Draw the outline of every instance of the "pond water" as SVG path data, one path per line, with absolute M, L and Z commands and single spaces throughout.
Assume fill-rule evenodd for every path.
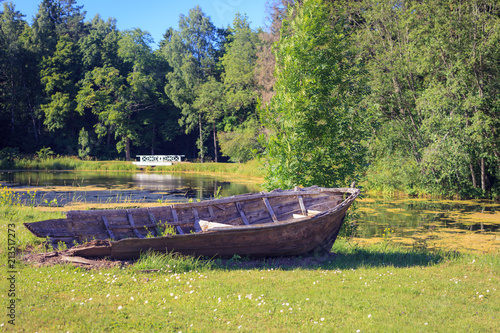
M 433 199 L 368 197 L 359 200 L 358 207 L 359 220 L 363 226 L 357 230 L 364 238 L 382 234 L 384 229 L 390 228 L 395 236 L 407 236 L 417 229 L 433 230 L 437 228 L 449 228 L 473 231 L 500 231 L 500 205 L 490 201 L 473 200 L 455 201 Z
M 355 217 L 358 242 L 375 242 L 388 241 L 414 247 L 439 248 L 451 250 L 455 249 L 488 252 L 500 250 L 500 203 L 478 200 L 458 201 L 412 198 L 378 197 L 371 196 L 356 200 Z M 101 172 L 0 172 L 0 183 L 10 186 L 30 186 L 42 189 L 37 195 L 38 203 L 49 205 L 55 201 L 58 206 L 66 210 L 72 209 L 66 206 L 78 202 L 84 206 L 97 203 L 116 203 L 124 199 L 129 203 L 167 202 L 171 203 L 210 199 L 217 196 L 223 197 L 261 191 L 259 183 L 239 178 L 230 181 L 226 178 L 187 173 L 162 174 L 158 173 Z M 80 206 L 73 209 L 86 209 Z
M 475 252 L 494 252 L 500 250 L 500 204 L 491 201 L 481 200 L 468 200 L 456 201 L 436 199 L 380 197 L 367 197 L 356 201 L 356 207 L 355 211 L 357 226 L 357 234 L 365 243 L 387 241 L 418 248 L 438 248 L 448 250 L 465 250 Z
M 169 174 L 153 173 L 111 172 L 48 172 L 44 171 L 36 172 L 22 172 L 0 172 L 0 182 L 8 186 L 26 186 L 51 188 L 52 187 L 77 187 L 83 190 L 90 187 L 105 190 L 134 190 L 157 191 L 161 192 L 180 191 L 186 194 L 184 197 L 194 198 L 202 200 L 210 199 L 218 195 L 225 197 L 239 194 L 256 192 L 260 191 L 258 184 L 247 182 L 240 182 L 228 181 L 221 178 L 198 174 L 182 173 Z M 178 202 L 186 201 L 179 196 Z

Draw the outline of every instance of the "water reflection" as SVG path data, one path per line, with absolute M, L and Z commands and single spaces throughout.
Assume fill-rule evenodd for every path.
M 72 186 L 76 187 L 85 186 L 96 186 L 106 188 L 111 188 L 118 186 L 125 188 L 134 186 L 131 178 L 132 174 L 129 172 L 84 172 L 62 171 L 8 171 L 6 172 L 0 172 L 0 181 L 8 185 L 33 186 Z
M 185 192 L 185 196 L 194 197 L 201 200 L 209 199 L 220 196 L 223 197 L 240 194 L 258 192 L 260 188 L 255 184 L 242 184 L 231 182 L 208 176 L 187 174 L 160 174 L 138 173 L 132 175 L 134 186 L 147 190 L 163 190 L 168 191 L 177 190 Z
M 250 183 L 237 183 L 228 181 L 215 177 L 197 174 L 178 173 L 172 174 L 139 173 L 123 172 L 48 172 L 44 171 L 36 172 L 29 171 L 23 172 L 15 171 L 17 172 L 0 172 L 0 182 L 6 185 L 33 186 L 47 187 L 62 186 L 69 186 L 85 188 L 91 186 L 105 189 L 122 190 L 128 190 L 135 189 L 153 191 L 182 192 L 183 197 L 203 200 L 212 198 L 216 196 L 228 196 L 261 191 L 258 184 Z

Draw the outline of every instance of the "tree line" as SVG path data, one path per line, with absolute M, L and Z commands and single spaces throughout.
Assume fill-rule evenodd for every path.
M 178 29 L 168 28 L 158 49 L 153 48 L 151 34 L 140 29 L 118 31 L 114 18 L 105 20 L 97 15 L 90 21 L 86 21 L 83 6 L 78 6 L 75 0 L 42 0 L 30 25 L 11 2 L 4 2 L 1 14 L 1 52 L 0 67 L 1 79 L 0 146 L 16 148 L 22 153 L 32 153 L 47 146 L 56 153 L 83 157 L 114 158 L 122 156 L 129 161 L 136 154 L 184 154 L 193 159 L 197 157 L 203 162 L 208 157 L 216 161 L 221 150 L 232 152 L 236 148 L 230 146 L 233 130 L 241 126 L 250 127 L 252 134 L 257 126 L 255 109 L 257 96 L 256 83 L 253 76 L 259 42 L 258 31 L 251 29 L 247 17 L 237 14 L 232 27 L 217 28 L 199 6 L 180 16 Z M 248 152 L 230 153 L 234 161 L 249 159 Z
M 140 29 L 118 31 L 115 19 L 104 20 L 98 15 L 88 22 L 82 7 L 73 0 L 43 0 L 32 22 L 28 23 L 9 1 L 2 4 L 0 38 L 0 147 L 15 149 L 27 154 L 49 146 L 57 153 L 102 158 L 133 158 L 134 154 L 186 154 L 190 159 L 243 162 L 260 154 L 266 162 L 267 186 L 288 188 L 297 185 L 343 186 L 355 181 L 373 189 L 471 197 L 500 196 L 500 162 L 499 115 L 500 7 L 494 0 L 401 1 L 348 0 L 275 0 L 268 5 L 269 23 L 264 29 L 251 30 L 247 17 L 237 14 L 232 25 L 225 28 L 216 27 L 199 6 L 180 16 L 177 28 L 168 27 L 157 49 L 153 49 L 150 34 Z
M 266 144 L 267 183 L 276 186 L 290 187 L 296 184 L 337 186 L 359 181 L 368 188 L 390 191 L 401 190 L 409 194 L 429 193 L 450 196 L 465 197 L 500 196 L 500 4 L 496 1 L 427 0 L 423 1 L 334 1 L 308 0 L 298 2 L 289 9 L 281 27 L 280 38 L 273 49 L 276 57 L 274 95 L 261 118 L 269 133 Z

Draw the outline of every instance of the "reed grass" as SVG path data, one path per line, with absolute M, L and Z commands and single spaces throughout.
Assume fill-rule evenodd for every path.
M 169 166 L 155 168 L 155 170 L 166 172 L 193 172 L 204 173 L 227 174 L 231 174 L 244 175 L 252 177 L 264 178 L 264 173 L 262 163 L 258 160 L 254 160 L 244 163 L 180 163 Z
M 171 166 L 148 167 L 143 169 L 139 168 L 130 162 L 117 160 L 113 161 L 82 160 L 77 157 L 63 157 L 40 159 L 26 158 L 22 158 L 15 160 L 11 168 L 14 170 L 64 170 L 87 171 L 126 171 L 135 172 L 139 171 L 168 173 L 173 172 L 190 172 L 214 174 L 233 174 L 256 178 L 263 178 L 264 174 L 261 162 L 257 160 L 250 161 L 246 163 L 178 163 Z
M 116 160 L 112 161 L 82 160 L 74 156 L 68 156 L 66 157 L 48 158 L 44 159 L 30 158 L 22 158 L 15 160 L 12 169 L 15 170 L 67 170 L 90 171 L 136 171 L 137 167 L 130 162 Z

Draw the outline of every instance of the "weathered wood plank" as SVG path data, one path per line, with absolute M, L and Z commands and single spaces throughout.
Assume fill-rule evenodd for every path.
M 61 255 L 60 257 L 62 260 L 67 261 L 74 263 L 92 265 L 98 265 L 99 263 L 98 261 L 86 259 L 82 257 L 78 257 Z
M 302 213 L 302 215 L 307 215 L 307 210 L 304 204 L 303 198 L 302 195 L 298 195 L 298 197 L 297 195 L 299 203 Z
M 133 231 L 135 235 L 139 238 L 145 238 L 142 234 L 138 232 L 138 231 L 135 227 L 135 225 L 133 217 L 131 213 L 127 210 L 127 216 L 130 224 L 133 228 Z
M 209 215 L 210 213 L 210 218 L 213 218 L 211 219 L 215 218 L 215 214 L 214 213 L 213 208 L 210 204 L 208 207 Z
M 174 222 L 179 222 L 178 219 L 177 213 L 175 208 L 172 206 L 170 207 L 172 207 L 171 211 L 173 218 Z M 177 225 L 176 228 L 179 234 L 183 235 L 184 233 L 181 227 Z
M 148 207 L 147 211 L 152 224 L 156 225 L 157 223 L 154 215 Z
M 157 227 L 157 223 L 155 218 L 154 215 L 149 208 L 147 208 L 147 212 L 149 216 L 150 220 L 152 223 L 147 227 Z M 155 228 L 154 231 L 155 236 L 159 236 L 157 228 Z
M 246 194 L 234 196 L 213 200 L 215 203 L 209 203 L 213 206 L 225 210 L 220 206 L 227 203 L 234 203 L 235 201 L 242 202 L 264 198 L 283 197 L 295 194 L 294 192 L 283 191 L 281 192 L 274 192 L 251 194 Z M 326 190 L 321 188 L 317 188 L 312 190 L 304 189 L 297 193 L 296 194 L 307 195 L 316 195 L 324 193 L 339 193 L 337 194 L 345 193 L 349 191 L 349 189 L 342 188 L 334 189 L 330 189 Z M 195 202 L 191 203 L 182 203 L 176 204 L 176 208 L 181 208 L 205 206 L 207 205 L 207 202 Z
M 263 200 L 268 210 L 268 211 L 272 218 L 274 222 L 278 222 L 278 220 L 269 201 L 265 196 L 263 199 Z
M 108 228 L 115 230 L 116 229 L 137 229 L 152 228 L 157 226 L 157 224 L 155 222 L 154 224 L 148 223 L 150 224 L 138 225 L 133 225 L 135 226 L 129 225 L 113 225 Z
M 110 225 L 106 217 L 104 216 L 102 216 L 102 220 L 104 224 L 107 231 L 108 232 L 111 239 L 116 239 L 116 238 L 112 230 L 111 229 Z
M 193 207 L 192 210 L 193 210 L 193 214 L 195 218 L 194 226 L 195 232 L 201 232 L 202 230 L 202 229 L 199 223 L 200 220 L 198 211 L 196 207 Z
M 238 211 L 239 212 L 242 219 L 245 224 L 246 225 L 250 225 L 250 223 L 249 223 L 247 218 L 243 210 L 242 209 L 241 204 L 238 202 L 236 202 L 236 207 Z
M 225 211 L 225 208 L 220 205 L 213 204 L 215 205 L 212 205 L 220 210 Z

